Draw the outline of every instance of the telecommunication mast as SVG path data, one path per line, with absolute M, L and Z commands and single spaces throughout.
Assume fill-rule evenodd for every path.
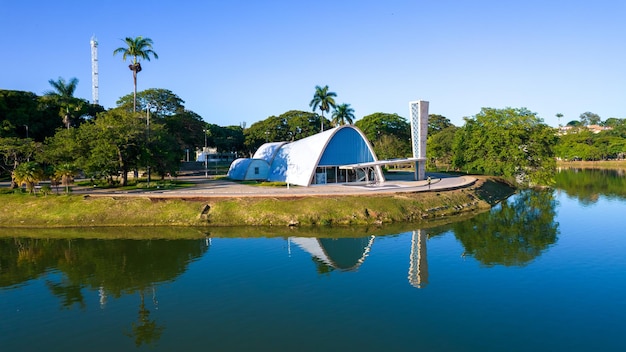
M 91 53 L 92 75 L 92 100 L 93 104 L 99 104 L 98 89 L 98 64 L 97 51 L 98 43 L 96 38 L 94 34 L 92 37 L 90 42 L 91 46 Z

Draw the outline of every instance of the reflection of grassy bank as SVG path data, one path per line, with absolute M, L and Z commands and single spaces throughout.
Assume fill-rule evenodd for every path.
M 626 169 L 626 160 L 610 160 L 606 161 L 557 161 L 557 167 L 566 168 L 586 168 L 609 169 Z
M 302 226 L 319 225 L 376 225 L 392 223 L 421 223 L 453 215 L 470 213 L 487 209 L 496 201 L 512 194 L 512 189 L 505 184 L 489 180 L 480 180 L 473 186 L 465 189 L 441 192 L 404 193 L 391 195 L 312 197 L 286 199 L 280 198 L 241 198 L 188 201 L 170 199 L 157 201 L 144 198 L 132 198 L 61 196 L 36 197 L 21 195 L 5 195 L 0 198 L 0 227 L 37 227 L 41 228 L 66 227 L 149 226 L 211 226 L 211 233 L 215 226 L 285 226 L 289 224 Z M 206 216 L 200 216 L 201 211 L 208 205 Z M 150 237 L 150 229 L 142 238 Z M 123 238 L 123 230 L 118 230 Z M 204 235 L 200 233 L 191 237 Z
M 373 235 L 378 236 L 403 233 L 417 229 L 415 223 L 393 223 L 392 224 L 356 226 L 338 226 L 334 227 L 320 226 L 292 227 L 280 226 L 196 226 L 176 227 L 172 226 L 134 227 L 95 227 L 35 228 L 12 227 L 4 228 L 0 231 L 0 238 L 34 238 L 57 239 L 191 239 L 218 238 L 271 238 L 304 237 L 327 238 L 356 238 Z M 420 229 L 438 227 L 473 217 L 476 213 L 465 213 L 452 217 L 438 218 L 419 224 Z

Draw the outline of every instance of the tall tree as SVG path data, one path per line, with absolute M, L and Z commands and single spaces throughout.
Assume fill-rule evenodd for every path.
M 144 111 L 150 103 L 151 115 L 158 117 L 170 116 L 185 111 L 184 101 L 170 90 L 158 88 L 152 88 L 138 92 L 137 92 L 136 96 L 132 94 L 125 95 L 117 100 L 116 105 L 132 113 L 135 103 L 138 111 Z
M 127 173 L 145 163 L 140 163 L 142 156 L 146 156 L 146 130 L 145 121 L 138 119 L 136 115 L 120 109 L 113 109 L 99 115 L 92 123 L 87 123 L 80 126 L 78 138 L 88 145 L 88 153 L 78 160 L 78 166 L 88 174 L 97 177 L 105 176 L 111 180 L 121 174 L 123 187 L 127 185 Z
M 82 99 L 76 98 L 73 96 L 79 82 L 77 78 L 72 78 L 67 82 L 61 76 L 57 80 L 49 79 L 49 83 L 53 89 L 48 91 L 44 92 L 44 100 L 48 99 L 60 106 L 59 114 L 65 127 L 69 129 L 72 124 L 80 123 L 82 122 L 80 118 L 86 115 L 90 115 L 90 110 L 88 102 Z
M 133 111 L 136 111 L 137 80 L 137 75 L 142 69 L 139 59 L 150 61 L 151 56 L 158 60 L 158 56 L 152 47 L 153 41 L 149 38 L 145 38 L 141 36 L 133 38 L 127 37 L 123 40 L 127 46 L 115 49 L 113 53 L 115 55 L 121 52 L 123 61 L 130 57 L 132 58 L 129 68 L 133 73 L 134 95 Z
M 14 188 L 18 186 L 14 178 L 14 171 L 22 164 L 30 161 L 34 157 L 39 149 L 41 149 L 41 143 L 34 142 L 32 139 L 24 139 L 13 137 L 5 137 L 7 138 L 0 137 L 0 175 L 11 175 L 11 188 Z
M 319 132 L 320 122 L 321 119 L 319 115 L 315 113 L 296 110 L 291 110 L 280 115 L 280 117 L 284 118 L 288 127 L 286 140 L 295 141 L 315 134 Z
M 335 108 L 336 104 L 334 98 L 338 95 L 334 92 L 329 92 L 328 89 L 329 89 L 328 85 L 321 87 L 319 85 L 315 87 L 315 91 L 314 96 L 309 105 L 312 109 L 314 111 L 319 108 L 322 113 L 321 125 L 321 129 L 322 133 L 324 129 L 323 127 L 324 113 L 330 111 L 330 107 Z
M 411 152 L 411 139 L 410 125 L 404 118 L 396 114 L 381 113 L 379 112 L 365 116 L 354 124 L 361 130 L 372 144 L 376 154 L 380 158 L 402 158 L 410 156 Z
M 247 153 L 251 155 L 263 144 L 267 142 L 290 141 L 295 141 L 310 136 L 319 132 L 320 122 L 320 115 L 315 113 L 296 110 L 290 110 L 278 116 L 271 116 L 264 120 L 256 122 L 242 131 L 245 139 L 243 147 Z
M 480 113 L 471 118 L 465 118 L 466 124 L 455 133 L 455 140 L 454 147 L 455 153 L 454 166 L 471 173 L 480 173 L 506 177 L 522 185 L 549 184 L 554 174 L 556 167 L 553 148 L 557 141 L 556 133 L 532 112 L 525 108 L 507 108 L 503 109 L 483 108 Z
M 172 115 L 166 115 L 163 119 L 164 124 L 171 135 L 174 138 L 182 153 L 190 153 L 204 146 L 204 135 L 203 130 L 206 129 L 206 122 L 197 114 L 191 111 L 186 110 Z
M 61 107 L 58 101 L 50 97 L 41 97 L 32 92 L 3 90 L 0 89 L 0 137 L 14 137 L 25 138 L 27 137 L 39 142 L 43 141 L 45 137 L 53 135 L 56 129 L 62 126 L 61 120 L 57 118 Z
M 52 79 L 48 81 L 54 90 L 45 91 L 44 96 L 55 98 L 60 102 L 61 108 L 59 113 L 66 128 L 70 127 L 73 114 L 82 108 L 81 104 L 74 101 L 74 95 L 78 82 L 78 78 L 72 78 L 67 82 L 61 76 L 56 81 Z
M 605 126 L 615 128 L 622 126 L 626 126 L 626 119 L 620 118 L 611 117 L 606 119 L 603 124 Z
M 376 154 L 379 160 L 402 158 L 408 157 L 410 154 L 410 145 L 404 141 L 393 135 L 388 134 L 384 134 L 378 139 L 373 142 L 373 147 Z
M 347 123 L 352 124 L 354 117 L 354 109 L 350 108 L 350 104 L 342 103 L 344 104 L 337 105 L 332 114 L 332 121 L 331 121 L 334 126 L 343 125 Z
M 355 122 L 355 126 L 359 128 L 365 134 L 369 141 L 373 143 L 384 135 L 393 135 L 410 144 L 411 133 L 410 129 L 410 125 L 405 118 L 395 114 L 377 112 L 363 117 Z
M 445 167 L 448 172 L 452 160 L 454 156 L 453 142 L 455 138 L 457 127 L 451 124 L 450 126 L 436 133 L 428 135 L 427 144 L 427 156 L 429 167 L 437 170 L 440 167 Z
M 593 125 L 598 125 L 602 122 L 600 116 L 594 113 L 590 112 L 584 112 L 586 113 L 582 113 L 579 117 L 580 121 L 584 126 Z
M 430 136 L 435 134 L 449 127 L 453 126 L 450 120 L 444 116 L 436 114 L 430 114 L 428 120 L 428 135 Z
M 556 116 L 558 120 L 558 126 L 561 127 L 561 119 L 564 115 L 562 113 L 558 113 L 554 116 Z

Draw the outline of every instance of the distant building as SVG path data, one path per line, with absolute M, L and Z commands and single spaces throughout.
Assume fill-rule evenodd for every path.
M 218 152 L 217 148 L 211 147 L 206 147 L 202 149 L 196 150 L 196 161 L 199 162 L 206 162 L 204 161 L 211 162 L 232 161 L 236 159 L 236 153 L 230 152 Z
M 563 135 L 571 133 L 575 133 L 580 129 L 585 128 L 595 134 L 605 131 L 612 130 L 613 128 L 609 126 L 592 125 L 589 125 L 585 126 L 560 126 L 558 129 L 558 133 L 559 135 Z

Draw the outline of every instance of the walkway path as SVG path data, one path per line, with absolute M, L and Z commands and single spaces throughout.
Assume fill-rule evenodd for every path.
M 148 191 L 142 190 L 124 191 L 105 189 L 100 190 L 91 188 L 73 188 L 73 194 L 88 194 L 92 196 L 122 196 L 164 198 L 217 198 L 240 197 L 292 197 L 315 196 L 380 194 L 389 194 L 405 192 L 419 192 L 433 190 L 455 189 L 472 185 L 477 179 L 471 176 L 453 176 L 442 174 L 426 174 L 431 177 L 430 187 L 427 180 L 413 181 L 405 174 L 395 173 L 385 176 L 389 179 L 385 182 L 377 185 L 353 184 L 338 184 L 316 185 L 308 187 L 295 186 L 285 187 L 269 187 L 249 185 L 223 180 L 207 179 L 201 176 L 179 177 L 179 180 L 191 181 L 195 184 L 193 187 L 173 190 L 152 190 Z

